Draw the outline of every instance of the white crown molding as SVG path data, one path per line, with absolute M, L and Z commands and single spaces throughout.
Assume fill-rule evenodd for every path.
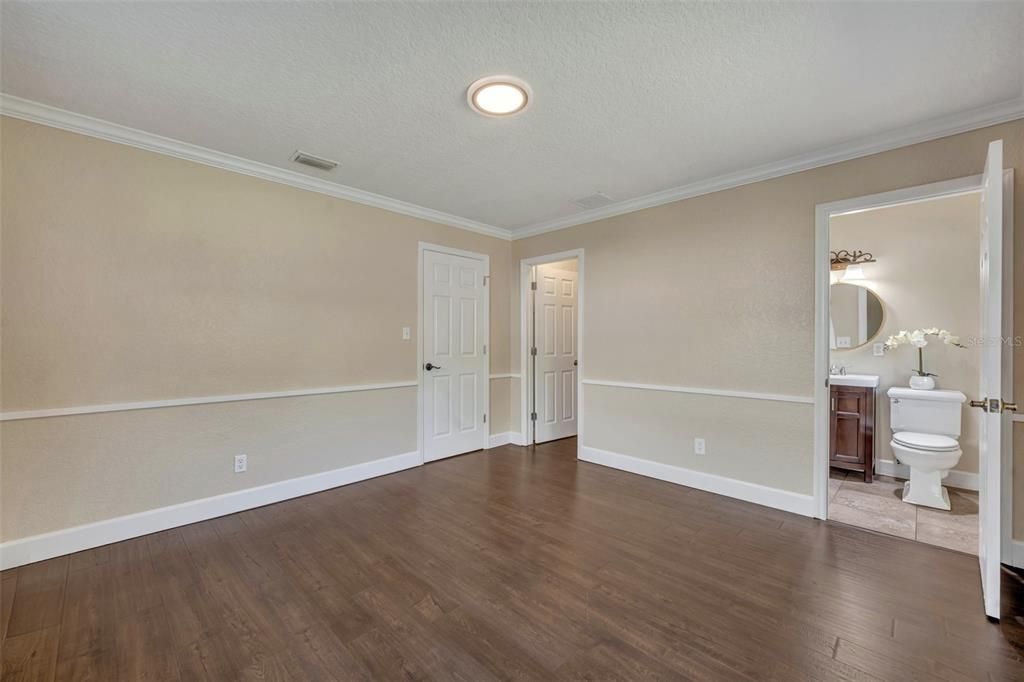
M 286 398 L 417 387 L 419 382 L 412 381 L 299 389 L 281 391 L 179 398 L 161 400 L 98 404 L 45 409 L 0 412 L 0 422 L 114 412 L 245 401 Z
M 829 165 L 1011 121 L 1024 117 L 1024 96 L 1014 100 L 907 126 L 852 142 L 834 146 L 775 162 L 695 182 L 565 217 L 512 230 L 512 238 L 516 240 L 563 229 L 665 204 Z
M 937 118 L 852 142 L 684 185 L 565 217 L 510 230 L 336 183 L 142 131 L 0 92 L 0 114 L 215 167 L 438 223 L 505 240 L 526 238 L 694 197 L 891 150 L 1014 120 L 1024 117 L 1024 97 L 958 114 Z
M 370 206 L 506 240 L 511 239 L 511 232 L 505 229 L 348 186 L 191 144 L 6 94 L 0 92 L 0 114 L 162 154 Z

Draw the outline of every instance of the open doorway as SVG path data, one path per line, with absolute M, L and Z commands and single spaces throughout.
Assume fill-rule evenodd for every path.
M 905 516 L 900 523 L 870 529 L 949 548 L 951 519 L 960 507 L 962 532 L 972 523 L 970 481 L 977 480 L 977 553 L 986 616 L 1000 618 L 1001 560 L 1011 560 L 1012 476 L 1011 412 L 1017 409 L 1012 396 L 1013 298 L 1012 170 L 1003 170 L 1003 141 L 990 142 L 981 175 L 824 204 L 816 206 L 814 484 L 816 516 L 863 526 L 884 507 Z M 845 504 L 836 501 L 847 484 L 881 494 Z M 961 214 L 960 227 L 947 225 L 945 239 L 933 231 L 948 215 Z M 880 236 L 874 251 L 842 240 L 867 240 L 873 228 Z M 901 248 L 913 221 L 920 222 L 922 232 Z M 951 278 L 962 282 L 956 291 L 947 286 Z M 962 536 L 954 549 L 969 551 Z M 930 526 L 919 534 L 922 514 Z M 903 368 L 887 360 L 898 356 Z M 977 288 L 967 282 L 977 273 Z M 883 257 L 893 262 L 882 268 Z
M 535 444 L 576 437 L 581 431 L 580 400 L 582 273 L 582 252 L 573 251 L 521 261 L 523 315 L 522 334 L 523 362 L 523 393 L 522 404 L 524 440 L 526 444 Z
M 980 326 L 980 190 L 834 215 L 829 220 L 830 260 L 830 314 L 829 347 L 830 399 L 829 444 L 829 519 L 975 555 L 978 551 L 978 480 L 980 411 L 968 408 L 967 400 L 980 394 L 980 348 L 971 342 Z M 936 464 L 931 480 L 921 479 L 921 490 L 911 489 L 909 461 L 917 449 Z

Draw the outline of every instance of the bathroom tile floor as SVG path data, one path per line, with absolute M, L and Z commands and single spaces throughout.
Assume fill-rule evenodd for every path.
M 972 554 L 977 554 L 978 540 L 978 492 L 947 487 L 952 507 L 951 511 L 932 509 L 904 503 L 901 498 L 904 480 L 885 476 L 875 476 L 873 483 L 865 484 L 861 473 L 831 469 L 829 485 L 829 517 L 838 522 Z

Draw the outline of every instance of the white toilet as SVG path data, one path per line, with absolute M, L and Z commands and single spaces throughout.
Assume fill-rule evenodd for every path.
M 962 404 L 967 397 L 959 391 L 941 390 L 922 390 L 894 387 L 887 391 L 890 401 L 890 418 L 893 435 L 890 445 L 898 461 L 910 467 L 910 480 L 905 484 L 902 498 L 904 502 L 946 510 L 950 510 L 949 496 L 941 482 L 958 463 L 962 453 L 957 440 L 961 434 Z

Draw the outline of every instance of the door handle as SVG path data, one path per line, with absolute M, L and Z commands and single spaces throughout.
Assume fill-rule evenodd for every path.
M 970 400 L 969 405 L 983 410 L 990 413 L 1017 412 L 1018 408 L 1017 404 L 1003 401 L 995 398 L 991 399 L 986 398 L 981 400 Z
M 424 366 L 424 368 L 428 371 L 430 371 L 434 369 L 442 369 L 442 367 L 438 365 L 435 365 L 430 362 L 427 362 Z

